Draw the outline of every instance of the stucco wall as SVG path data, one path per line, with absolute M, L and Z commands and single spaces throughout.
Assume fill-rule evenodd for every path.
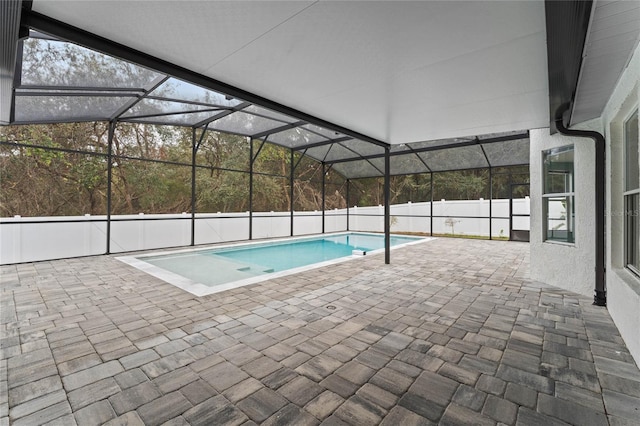
M 595 207 L 595 179 L 594 175 L 595 147 L 592 139 L 569 137 L 558 134 L 551 135 L 548 128 L 530 130 L 531 219 L 530 245 L 531 267 L 531 278 L 543 282 L 587 296 L 593 296 L 595 284 Z M 574 145 L 575 201 L 575 244 L 566 244 L 544 241 L 543 234 L 542 177 L 542 152 L 549 149 L 566 145 Z
M 624 120 L 638 108 L 640 97 L 640 45 L 639 45 L 619 81 L 606 106 L 602 116 L 602 130 L 607 141 L 607 177 L 606 181 L 607 221 L 607 246 L 606 257 L 607 307 L 636 363 L 640 366 L 640 279 L 624 268 L 623 261 L 624 224 L 623 205 L 623 135 L 622 128 Z

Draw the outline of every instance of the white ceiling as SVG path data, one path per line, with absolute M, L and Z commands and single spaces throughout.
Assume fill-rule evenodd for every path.
M 341 126 L 393 144 L 543 127 L 548 127 L 549 112 L 544 10 L 542 1 L 420 1 L 416 2 L 388 1 L 365 2 L 347 1 L 58 1 L 34 0 L 33 10 L 128 46 Z

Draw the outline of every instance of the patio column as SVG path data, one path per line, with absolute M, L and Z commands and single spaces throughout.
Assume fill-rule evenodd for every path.
M 390 264 L 390 147 L 386 145 L 385 150 L 385 166 L 384 189 L 384 199 L 385 203 L 384 210 L 384 222 L 385 244 L 385 264 Z

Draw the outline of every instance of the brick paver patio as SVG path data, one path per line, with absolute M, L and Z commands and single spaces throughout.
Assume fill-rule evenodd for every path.
M 264 425 L 430 425 L 494 424 L 551 425 L 640 425 L 640 374 L 605 308 L 591 306 L 591 299 L 531 281 L 528 277 L 528 244 L 450 239 L 439 239 L 392 252 L 392 265 L 384 265 L 380 254 L 341 264 L 199 298 L 145 274 L 109 256 L 44 262 L 1 267 L 0 425 L 72 424 Z

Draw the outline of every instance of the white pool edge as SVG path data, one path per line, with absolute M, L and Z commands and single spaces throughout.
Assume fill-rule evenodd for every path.
M 143 254 L 132 256 L 117 256 L 116 259 L 165 282 L 199 297 L 205 296 L 274 279 L 344 262 L 382 253 L 384 253 L 384 248 L 366 252 L 366 255 L 353 255 L 277 272 L 271 273 L 218 285 L 211 287 L 148 263 L 139 258 L 185 253 L 189 253 L 207 250 L 253 246 L 283 242 L 287 243 L 299 240 L 317 238 L 321 236 L 336 236 L 355 233 L 360 234 L 380 236 L 380 234 L 355 231 L 342 232 L 289 238 L 282 238 L 229 244 L 216 245 L 204 247 L 190 248 Z M 437 239 L 435 237 L 417 237 L 421 239 L 389 247 L 392 250 Z M 410 235 L 392 234 L 393 236 L 406 237 L 411 237 Z

